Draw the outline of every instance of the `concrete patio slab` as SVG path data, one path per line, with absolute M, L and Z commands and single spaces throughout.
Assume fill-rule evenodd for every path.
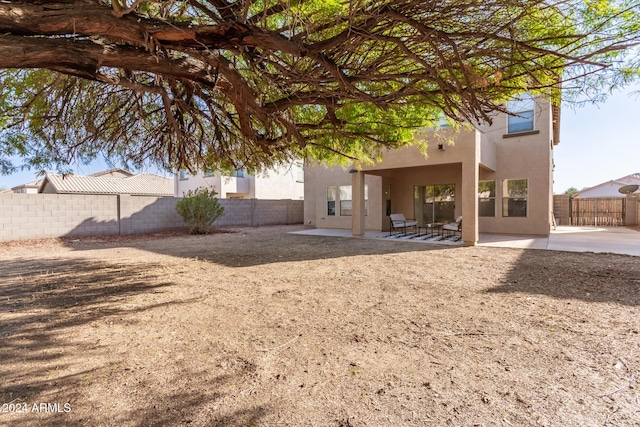
M 549 250 L 575 252 L 612 253 L 636 256 L 640 256 L 640 232 L 624 227 L 603 228 L 597 227 L 559 226 L 547 237 L 516 235 L 505 235 L 480 233 L 478 246 Z M 459 242 L 441 242 L 428 240 L 399 238 L 393 239 L 388 238 L 389 232 L 377 232 L 367 231 L 363 238 L 379 239 L 441 245 L 448 245 L 461 246 Z M 338 237 L 352 237 L 351 230 L 337 229 L 309 229 L 295 232 L 293 234 L 299 234 Z

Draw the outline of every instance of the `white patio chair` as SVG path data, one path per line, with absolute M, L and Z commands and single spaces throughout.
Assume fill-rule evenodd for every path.
M 393 230 L 402 230 L 403 235 L 407 235 L 407 228 L 412 228 L 417 232 L 417 226 L 418 222 L 414 219 L 406 219 L 403 213 L 398 214 L 390 214 L 390 236 Z
M 455 236 L 456 233 L 461 233 L 462 225 L 462 216 L 460 216 L 456 218 L 455 222 L 449 223 L 442 226 L 443 237 L 444 236 L 446 231 L 448 236 L 448 232 L 452 232 Z

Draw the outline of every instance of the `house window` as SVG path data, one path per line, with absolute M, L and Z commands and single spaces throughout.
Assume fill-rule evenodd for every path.
M 341 186 L 336 189 L 336 187 L 327 187 L 327 216 L 336 216 L 336 207 L 339 206 L 339 216 L 352 216 L 353 207 L 352 206 L 352 187 L 350 186 Z M 365 216 L 368 216 L 368 187 L 366 184 L 364 189 L 365 205 Z
M 185 169 L 183 169 L 179 171 L 179 179 L 181 180 L 185 180 L 189 178 L 189 174 L 187 170 Z
M 335 216 L 336 214 L 336 188 L 334 187 L 327 187 L 327 215 L 330 216 Z
M 505 179 L 503 182 L 503 206 L 502 213 L 503 217 L 527 217 L 528 186 L 528 179 Z
M 480 181 L 478 187 L 478 216 L 483 217 L 495 217 L 495 181 L 491 180 L 492 181 Z
M 205 169 L 203 173 L 203 176 L 206 177 L 212 177 L 214 174 L 212 169 Z
M 435 119 L 435 124 L 432 128 L 433 130 L 450 128 L 451 127 L 451 123 L 449 118 L 443 113 L 440 113 Z
M 231 176 L 234 177 L 240 178 L 244 178 L 245 176 L 245 171 L 241 169 L 239 169 L 234 171 L 233 171 Z
M 508 134 L 514 133 L 525 132 L 534 130 L 534 119 L 535 103 L 533 97 L 528 94 L 524 94 L 508 103 L 507 108 L 509 113 L 508 118 Z
M 385 188 L 385 198 L 386 216 L 390 216 L 392 212 L 391 199 L 391 185 L 386 185 Z
M 352 186 L 348 186 L 340 186 L 339 189 L 340 216 L 352 216 Z
M 295 168 L 296 166 L 296 182 L 301 183 L 305 182 L 304 181 L 304 168 L 303 163 L 296 163 Z

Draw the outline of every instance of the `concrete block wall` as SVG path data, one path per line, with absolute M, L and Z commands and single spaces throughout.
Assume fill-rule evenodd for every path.
M 219 199 L 220 203 L 225 209 L 225 214 L 213 224 L 216 226 L 259 226 L 270 225 L 301 224 L 303 220 L 304 203 L 303 200 L 292 200 L 288 199 L 278 200 L 248 199 Z
M 118 221 L 117 196 L 70 195 L 46 194 L 26 194 L 9 193 L 0 195 L 0 241 L 67 236 L 118 234 Z
M 175 204 L 179 198 L 118 195 L 23 194 L 5 193 L 0 195 L 0 241 L 57 237 L 92 236 L 145 233 L 181 229 L 185 229 L 184 223 L 175 210 Z M 220 203 L 225 207 L 225 215 L 213 224 L 218 227 L 229 226 L 252 226 L 286 224 L 297 224 L 303 222 L 303 200 L 294 200 L 221 199 Z
M 224 216 L 215 221 L 213 225 L 217 227 L 232 226 L 253 226 L 252 222 L 253 212 L 252 206 L 254 199 L 219 199 L 220 204 L 224 207 Z
M 570 195 L 560 194 L 562 195 L 553 195 L 553 213 L 556 219 L 557 225 L 570 225 Z
M 625 225 L 630 226 L 636 226 L 640 225 L 640 195 L 632 194 L 627 195 L 626 202 Z
M 296 200 L 268 200 L 254 199 L 255 202 L 253 208 L 254 215 L 253 226 L 267 225 L 272 225 L 283 224 L 282 220 L 286 218 L 286 224 L 303 223 L 303 215 L 295 216 L 301 210 L 296 208 L 296 202 L 303 203 L 302 201 Z
M 134 234 L 156 232 L 162 231 L 184 229 L 185 225 L 182 219 L 178 214 L 175 208 L 176 201 L 179 200 L 171 197 L 154 197 L 140 196 L 120 195 L 120 234 Z

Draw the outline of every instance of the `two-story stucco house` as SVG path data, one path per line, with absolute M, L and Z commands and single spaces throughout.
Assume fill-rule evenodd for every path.
M 441 144 L 434 136 L 434 131 L 422 131 L 418 137 L 427 139 L 428 145 L 426 158 L 417 147 L 408 147 L 383 153 L 383 160 L 375 165 L 363 167 L 359 170 L 330 169 L 317 165 L 306 165 L 305 170 L 305 224 L 321 228 L 351 228 L 353 235 L 363 235 L 366 230 L 378 231 L 389 230 L 391 213 L 402 213 L 408 218 L 415 218 L 420 225 L 452 221 L 459 216 L 463 217 L 461 236 L 465 245 L 476 245 L 479 232 L 516 234 L 549 235 L 552 220 L 553 148 L 559 141 L 559 108 L 540 98 L 533 98 L 526 95 L 506 106 L 512 114 L 496 114 L 491 125 L 486 124 L 460 130 L 442 129 L 436 132 L 452 132 L 453 144 Z
M 223 175 L 211 172 L 200 172 L 192 174 L 185 170 L 178 171 L 174 178 L 174 195 L 181 198 L 187 191 L 199 188 L 208 188 L 218 192 L 217 197 L 224 199 L 230 198 L 253 199 L 284 199 L 301 200 L 304 195 L 304 175 L 302 162 L 297 162 L 288 166 L 270 170 L 262 174 L 252 175 L 243 170 L 236 171 L 231 175 Z

